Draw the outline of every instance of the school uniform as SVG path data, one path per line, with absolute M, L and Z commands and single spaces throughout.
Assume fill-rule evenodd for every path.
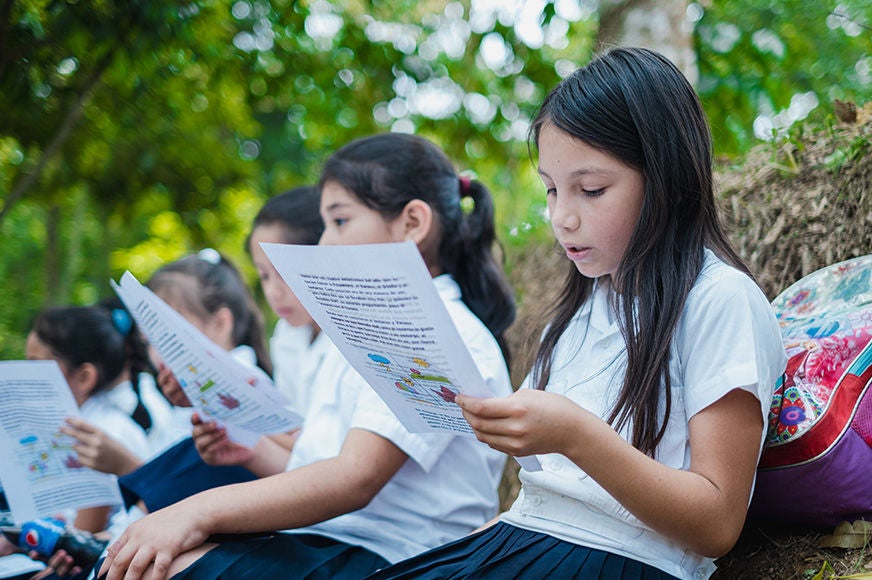
M 708 578 L 715 569 L 713 562 L 656 532 L 636 518 L 575 464 L 560 454 L 539 455 L 542 472 L 521 471 L 522 490 L 509 511 L 492 528 L 383 571 L 372 578 L 457 578 L 502 577 L 535 578 L 551 577 L 582 578 Z M 764 426 L 775 382 L 785 368 L 786 360 L 777 322 L 767 299 L 750 278 L 721 261 L 707 249 L 704 266 L 688 298 L 672 339 L 669 366 L 673 404 L 666 431 L 654 455 L 659 462 L 677 469 L 689 470 L 690 456 L 688 423 L 690 418 L 736 388 L 750 392 L 759 400 L 759 410 Z M 547 391 L 559 393 L 600 417 L 607 418 L 615 403 L 626 371 L 626 349 L 611 302 L 609 281 L 598 280 L 590 298 L 581 307 L 556 345 Z M 619 432 L 629 442 L 632 431 L 629 425 Z
M 80 417 L 84 420 L 98 428 L 117 441 L 122 442 L 127 449 L 139 458 L 144 460 L 148 456 L 149 448 L 147 437 L 145 432 L 130 416 L 123 407 L 119 407 L 111 393 L 114 389 L 99 392 L 89 397 L 79 408 Z M 76 510 L 65 510 L 62 514 L 67 521 L 74 521 Z M 108 497 L 105 505 L 114 505 L 116 500 Z M 109 518 L 116 518 L 119 512 L 114 509 Z
M 176 413 L 175 408 L 159 391 L 153 375 L 141 372 L 138 378 L 139 398 L 134 390 L 131 381 L 123 381 L 108 391 L 108 395 L 115 406 L 132 416 L 139 402 L 145 407 L 151 420 L 151 426 L 147 432 L 147 438 L 149 451 L 145 459 L 151 459 L 169 447 L 188 436 L 191 430 L 190 417 L 190 408 L 182 413 Z
M 311 386 L 326 353 L 331 347 L 331 340 L 321 331 L 313 338 L 313 328 L 308 325 L 296 328 L 281 318 L 277 323 L 270 341 L 270 350 L 274 382 L 277 388 L 286 395 L 291 402 L 290 409 L 304 418 L 308 408 Z
M 466 534 L 495 515 L 498 508 L 498 487 L 506 457 L 471 437 L 438 433 L 409 433 L 375 392 L 333 347 L 326 355 L 317 375 L 305 424 L 291 454 L 288 469 L 293 470 L 337 455 L 350 429 L 357 428 L 371 431 L 391 441 L 408 455 L 408 460 L 366 507 L 311 526 L 290 530 L 262 539 L 221 543 L 177 578 L 258 578 L 265 577 L 302 578 L 311 572 L 329 578 L 359 578 L 380 567 Z M 438 291 L 482 375 L 497 395 L 506 396 L 512 392 L 508 372 L 497 341 L 461 300 L 460 288 L 449 275 L 433 279 Z

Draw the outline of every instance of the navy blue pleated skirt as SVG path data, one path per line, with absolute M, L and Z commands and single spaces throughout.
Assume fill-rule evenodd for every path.
M 589 548 L 561 540 L 545 534 L 530 531 L 500 522 L 484 530 L 387 567 L 368 577 L 367 580 L 406 579 L 446 580 L 451 579 L 540 579 L 551 578 L 589 580 L 656 580 L 675 579 L 671 575 L 647 564 L 608 552 Z
M 196 449 L 192 437 L 183 440 L 129 474 L 120 477 L 118 481 L 125 503 L 128 508 L 140 500 L 144 502 L 149 512 L 153 512 L 207 489 L 257 479 L 254 474 L 240 466 L 212 466 L 204 463 Z
M 388 565 L 387 560 L 364 548 L 348 544 L 315 534 L 297 534 L 278 533 L 270 535 L 233 540 L 232 536 L 221 538 L 223 541 L 182 572 L 173 576 L 171 580 L 202 580 L 206 579 L 239 580 L 258 580 L 271 578 L 293 580 L 360 580 L 372 572 Z

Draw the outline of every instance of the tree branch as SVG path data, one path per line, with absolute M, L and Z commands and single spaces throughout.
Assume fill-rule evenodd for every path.
M 8 45 L 8 41 L 9 30 L 11 25 L 10 18 L 13 2 L 15 0 L 5 0 L 0 6 L 0 50 L 0 54 L 7 55 L 12 51 Z M 10 59 L 6 55 L 0 61 L 0 79 L 2 79 L 3 73 Z
M 12 208 L 33 186 L 50 160 L 59 152 L 68 139 L 74 127 L 82 116 L 86 105 L 100 81 L 104 73 L 111 63 L 113 56 L 113 50 L 108 50 L 98 63 L 84 83 L 81 92 L 66 112 L 62 121 L 57 131 L 35 165 L 28 171 L 24 171 L 24 175 L 14 186 L 4 201 L 4 205 L 0 210 L 0 225 Z

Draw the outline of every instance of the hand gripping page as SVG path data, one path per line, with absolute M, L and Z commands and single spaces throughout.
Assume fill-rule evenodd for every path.
M 410 432 L 446 432 L 469 436 L 475 435 L 453 399 L 460 393 L 482 398 L 496 395 L 483 378 L 452 320 L 414 242 L 332 246 L 309 246 L 261 243 L 265 253 L 309 313 L 354 368 L 378 394 Z M 536 457 L 518 459 L 526 470 L 538 470 Z
M 112 282 L 113 287 L 132 315 L 150 343 L 173 373 L 193 406 L 204 418 L 217 421 L 226 426 L 231 439 L 248 446 L 252 446 L 260 435 L 284 432 L 299 428 L 303 418 L 287 408 L 289 401 L 275 386 L 266 374 L 258 369 L 247 367 L 238 361 L 228 352 L 211 341 L 199 330 L 147 288 L 141 285 L 132 274 L 126 272 L 118 284 Z

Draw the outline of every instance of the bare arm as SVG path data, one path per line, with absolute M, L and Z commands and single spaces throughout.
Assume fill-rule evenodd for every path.
M 202 544 L 209 535 L 217 533 L 240 533 L 286 529 L 310 525 L 365 507 L 401 467 L 407 458 L 406 454 L 388 440 L 368 431 L 353 428 L 349 433 L 338 456 L 283 473 L 250 482 L 211 489 L 156 512 L 132 524 L 109 550 L 102 572 L 108 571 L 108 580 L 140 578 L 153 562 L 152 578 L 165 578 L 170 565 L 177 556 Z
M 100 532 L 106 528 L 109 521 L 111 510 L 111 506 L 101 506 L 99 507 L 85 508 L 78 510 L 73 526 L 78 529 L 94 533 Z
M 653 529 L 708 557 L 720 557 L 735 544 L 743 526 L 755 470 L 763 424 L 757 399 L 746 391 L 734 390 L 693 417 L 689 424 L 691 459 L 689 471 L 668 467 L 643 454 L 620 437 L 608 424 L 565 397 L 553 393 L 524 389 L 505 399 L 476 399 L 459 396 L 458 401 L 479 439 L 498 449 L 514 455 L 555 452 L 565 455 L 593 478 L 629 511 Z M 724 433 L 729 433 L 729 445 L 723 443 Z

